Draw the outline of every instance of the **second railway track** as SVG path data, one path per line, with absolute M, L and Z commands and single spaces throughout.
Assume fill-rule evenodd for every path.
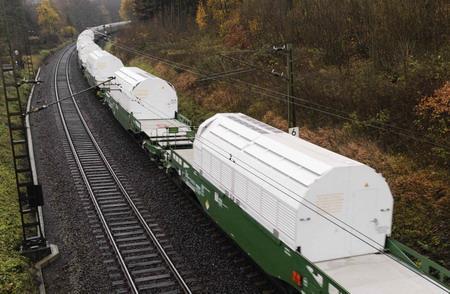
M 158 233 L 153 232 L 151 227 L 147 224 L 143 216 L 125 189 L 117 175 L 103 153 L 88 127 L 73 96 L 69 74 L 70 60 L 75 48 L 71 46 L 62 53 L 56 67 L 54 77 L 54 88 L 60 116 L 69 147 L 80 176 L 101 224 L 102 229 L 108 240 L 118 266 L 113 283 L 114 290 L 119 293 L 143 293 L 147 292 L 158 293 L 192 293 L 191 289 L 174 264 L 158 238 Z M 72 97 L 69 99 L 62 99 L 66 97 Z

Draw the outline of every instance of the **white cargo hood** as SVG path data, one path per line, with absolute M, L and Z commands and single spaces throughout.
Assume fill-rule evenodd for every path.
M 218 114 L 201 124 L 194 142 L 194 155 L 195 167 L 202 172 L 204 176 L 237 201 L 242 208 L 268 230 L 276 235 L 294 250 L 299 250 L 312 261 L 328 260 L 376 252 L 384 247 L 385 237 L 391 233 L 393 200 L 389 187 L 383 177 L 371 168 L 363 164 L 288 134 L 242 114 Z M 352 232 L 356 237 L 346 231 Z
M 90 52 L 87 58 L 86 67 L 88 71 L 95 79 L 97 83 L 105 81 L 109 78 L 113 76 L 113 73 L 124 66 L 121 60 L 109 53 L 103 50 L 98 50 Z
M 175 114 L 178 110 L 178 100 L 176 92 L 172 85 L 166 81 L 150 74 L 136 67 L 124 67 L 115 72 L 117 84 L 120 84 L 120 91 L 112 91 L 111 96 L 122 105 L 127 112 L 132 113 L 136 118 L 153 119 L 168 119 L 175 118 Z

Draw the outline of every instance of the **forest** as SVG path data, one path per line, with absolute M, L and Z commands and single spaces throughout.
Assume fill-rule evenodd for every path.
M 281 85 L 280 91 L 285 91 L 279 79 L 272 79 L 263 73 L 274 69 L 278 72 L 283 72 L 284 60 L 269 50 L 274 45 L 292 43 L 294 47 L 295 94 L 304 102 L 327 106 L 352 118 L 353 126 L 396 151 L 411 151 L 411 145 L 424 154 L 430 162 L 448 164 L 448 121 L 444 112 L 448 102 L 443 99 L 425 99 L 446 91 L 448 76 L 449 6 L 447 1 L 384 1 L 330 1 L 314 0 L 282 1 L 162 1 L 122 0 L 120 14 L 123 18 L 137 21 L 133 29 L 122 34 L 121 43 L 132 44 L 139 48 L 154 47 L 167 57 L 196 66 L 207 73 L 245 66 L 244 60 L 260 69 L 251 75 L 243 75 L 238 78 L 268 83 L 265 88 L 273 88 Z M 299 106 L 297 110 L 305 123 L 333 125 L 342 123 L 342 119 L 311 112 Z M 401 141 L 391 135 L 391 128 L 403 129 L 403 134 L 426 139 L 436 144 L 427 144 L 425 151 L 421 141 L 408 140 L 406 135 Z M 193 40 L 211 42 L 210 47 L 202 43 L 189 48 L 182 48 Z M 369 124 L 387 127 L 381 132 L 364 126 Z M 285 106 L 282 102 L 276 113 L 281 115 Z M 245 102 L 252 104 L 254 97 L 247 97 Z M 230 58 L 221 56 L 231 50 Z M 256 116 L 264 116 L 260 111 Z
M 90 0 L 15 0 L 7 1 L 11 17 L 17 20 L 15 45 L 20 49 L 23 34 L 30 36 L 32 53 L 37 63 L 55 48 L 72 40 L 86 27 L 119 20 L 131 20 L 132 24 L 109 41 L 105 46 L 129 65 L 139 66 L 171 82 L 177 90 L 180 101 L 180 111 L 197 125 L 217 112 L 242 112 L 284 130 L 288 128 L 287 111 L 286 51 L 273 49 L 292 43 L 294 85 L 292 99 L 302 138 L 371 166 L 386 177 L 395 198 L 393 237 L 401 241 L 445 266 L 450 267 L 450 92 L 450 3 L 446 0 L 337 0 Z M 0 272 L 5 273 L 0 279 L 0 293 L 30 292 L 31 277 L 28 262 L 13 252 L 20 242 L 18 222 L 9 186 L 12 182 L 9 146 L 5 123 L 3 97 L 0 97 L 1 124 L 0 129 L 0 216 Z M 0 35 L 5 32 L 2 25 Z

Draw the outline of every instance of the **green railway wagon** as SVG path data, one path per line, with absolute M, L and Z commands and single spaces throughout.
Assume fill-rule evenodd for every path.
M 166 156 L 167 168 L 172 169 L 193 192 L 206 212 L 265 272 L 289 286 L 288 289 L 303 293 L 447 293 L 446 284 L 449 278 L 449 271 L 409 248 L 389 237 L 390 231 L 385 225 L 391 225 L 392 207 L 391 194 L 383 178 L 371 169 L 357 162 L 347 160 L 326 150 L 318 150 L 308 142 L 303 142 L 305 149 L 291 142 L 299 140 L 241 114 L 219 114 L 204 123 L 198 130 L 193 149 L 169 150 Z M 264 179 L 274 185 L 278 176 L 264 169 L 262 164 L 270 164 L 270 152 L 283 148 L 269 143 L 273 148 L 265 151 L 268 158 L 259 165 L 251 161 L 247 166 L 244 153 L 252 155 L 252 144 L 261 145 L 264 137 L 276 138 L 282 135 L 287 141 L 282 142 L 295 150 L 308 150 L 318 158 L 317 154 L 323 151 L 329 161 L 335 155 L 340 161 L 340 165 L 349 165 L 356 173 L 347 172 L 347 176 L 360 180 L 365 179 L 360 183 L 367 189 L 375 187 L 385 193 L 386 203 L 366 201 L 368 196 L 381 197 L 376 194 L 363 195 L 357 188 L 358 196 L 367 196 L 358 208 L 364 213 L 367 223 L 376 227 L 375 233 L 382 235 L 379 241 L 360 225 L 351 226 L 349 217 L 345 223 L 330 211 L 335 202 L 313 202 L 306 204 L 316 212 L 310 211 L 310 217 L 324 222 L 313 226 L 317 229 L 323 228 L 325 236 L 320 237 L 321 232 L 314 231 L 310 237 L 318 239 L 323 244 L 311 242 L 312 247 L 308 249 L 308 243 L 301 235 L 294 247 L 287 238 L 282 238 L 283 225 L 271 226 L 261 218 L 255 217 L 255 209 L 249 207 L 250 197 L 260 196 L 260 213 L 263 214 L 267 185 L 255 195 L 256 186 L 247 183 L 248 197 L 237 191 L 241 176 L 248 172 L 247 179 L 252 181 L 256 178 Z M 372 212 L 382 210 L 380 213 L 387 213 L 388 223 L 382 223 L 381 218 L 374 222 Z M 253 140 L 250 142 L 233 142 L 227 146 L 226 140 L 232 140 L 230 133 L 235 133 L 237 139 L 242 140 L 245 134 Z M 326 170 L 321 177 L 331 177 L 345 173 L 339 167 L 339 174 Z M 301 214 L 294 217 L 295 222 L 304 222 L 307 218 Z M 353 244 L 353 253 L 350 249 L 338 251 L 342 245 Z M 310 184 L 327 185 L 327 180 L 315 180 Z M 298 235 L 311 233 L 299 226 Z M 225 170 L 230 167 L 237 173 L 229 175 Z M 210 151 L 209 158 L 205 160 L 204 149 Z M 347 185 L 353 181 L 339 179 Z M 301 190 L 293 190 L 293 195 L 300 194 Z M 319 249 L 318 246 L 325 246 L 329 251 Z M 349 203 L 353 205 L 354 198 L 350 196 Z M 279 215 L 278 218 L 286 221 L 285 217 Z M 332 197 L 337 197 L 338 193 L 331 193 Z M 225 126 L 229 130 L 221 133 Z M 205 161 L 209 168 L 203 168 Z M 339 184 L 332 187 L 339 190 Z M 266 220 L 271 217 L 262 215 Z

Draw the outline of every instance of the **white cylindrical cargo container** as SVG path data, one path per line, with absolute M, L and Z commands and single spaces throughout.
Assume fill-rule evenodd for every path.
M 85 41 L 89 41 L 93 42 L 94 40 L 90 38 L 90 37 L 86 35 L 82 35 L 80 34 L 77 39 L 77 43 L 79 43 Z
M 78 55 L 81 65 L 85 68 L 89 54 L 94 51 L 100 51 L 102 50 L 98 45 L 94 43 L 90 43 L 82 48 L 78 51 Z
M 133 113 L 133 116 L 138 119 L 171 119 L 175 118 L 175 114 L 178 110 L 178 100 L 176 91 L 171 84 L 164 80 L 140 69 L 135 67 L 123 67 L 114 73 L 116 78 L 115 83 L 120 85 L 118 90 L 111 91 L 111 95 L 115 101 L 119 103 L 128 113 Z
M 270 232 L 292 249 L 300 252 L 313 262 L 335 259 L 372 253 L 383 250 L 386 236 L 391 233 L 393 200 L 390 190 L 384 178 L 370 167 L 288 134 L 242 114 L 217 114 L 203 123 L 198 130 L 194 144 L 194 167 L 208 180 L 214 184 L 232 199 L 247 213 Z
M 95 37 L 94 31 L 93 31 L 89 29 L 86 29 L 88 30 L 84 30 L 81 34 L 80 32 L 79 39 L 80 37 L 83 38 L 88 38 L 93 41 Z
M 88 55 L 86 65 L 86 69 L 89 74 L 94 80 L 95 83 L 98 84 L 107 80 L 111 77 L 113 77 L 115 72 L 124 66 L 121 60 L 113 55 L 105 51 L 101 50 L 97 50 L 92 52 Z
M 77 42 L 76 47 L 76 48 L 79 53 L 84 47 L 91 45 L 96 43 L 94 41 L 89 39 L 90 38 L 79 38 Z

